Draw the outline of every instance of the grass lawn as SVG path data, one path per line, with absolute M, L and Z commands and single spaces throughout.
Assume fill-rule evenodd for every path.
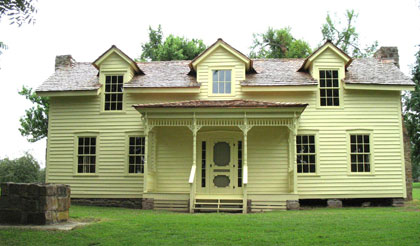
M 420 183 L 416 183 L 414 190 L 415 199 L 408 207 L 402 208 L 385 207 L 363 208 L 349 208 L 335 209 L 319 208 L 311 210 L 276 212 L 244 215 L 240 214 L 191 214 L 136 210 L 130 209 L 72 206 L 70 215 L 74 219 L 98 219 L 102 221 L 68 232 L 55 232 L 24 230 L 0 230 L 0 245 L 113 245 L 265 245 L 420 245 Z

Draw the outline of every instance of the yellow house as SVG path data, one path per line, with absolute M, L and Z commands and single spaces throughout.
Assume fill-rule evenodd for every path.
M 70 56 L 57 56 L 55 73 L 36 90 L 39 95 L 50 97 L 47 167 L 47 182 L 67 184 L 71 186 L 73 200 L 78 202 L 182 211 L 238 211 L 242 212 L 295 209 L 303 199 L 328 199 L 339 206 L 342 199 L 367 198 L 403 198 L 407 196 L 406 187 L 401 112 L 401 90 L 413 90 L 414 83 L 401 72 L 393 61 L 381 57 L 353 59 L 328 41 L 306 59 L 251 59 L 220 39 L 191 61 L 135 62 L 114 45 L 92 63 L 75 62 Z M 381 48 L 381 53 L 390 55 L 392 48 Z

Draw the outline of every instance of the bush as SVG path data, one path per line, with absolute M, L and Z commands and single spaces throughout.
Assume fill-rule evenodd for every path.
M 32 155 L 28 153 L 21 157 L 12 160 L 7 158 L 0 160 L 0 183 L 3 182 L 31 183 L 36 182 L 45 182 L 45 173 L 44 169 L 40 170 L 40 167 L 38 163 Z

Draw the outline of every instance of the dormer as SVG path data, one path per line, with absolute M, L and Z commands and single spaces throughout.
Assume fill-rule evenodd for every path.
M 230 98 L 236 98 L 241 90 L 241 81 L 244 81 L 246 77 L 246 73 L 253 71 L 252 60 L 243 54 L 221 39 L 219 39 L 189 63 L 192 73 L 196 73 L 197 81 L 201 86 L 200 95 L 201 98 L 223 99 Z
M 308 71 L 314 79 L 318 82 L 318 107 L 333 108 L 343 107 L 343 92 L 345 73 L 352 60 L 347 54 L 336 46 L 329 40 L 328 40 L 319 48 L 308 57 L 304 61 L 299 71 Z
M 123 84 L 131 80 L 136 75 L 145 73 L 138 67 L 135 61 L 128 56 L 114 45 L 92 63 L 99 71 L 99 83 L 102 84 L 101 102 L 101 111 L 106 112 L 116 112 L 124 110 L 124 103 Z

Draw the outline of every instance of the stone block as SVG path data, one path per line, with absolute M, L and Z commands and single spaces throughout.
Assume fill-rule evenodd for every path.
M 1 186 L 1 195 L 2 197 L 7 196 L 8 196 L 9 190 L 9 183 L 1 183 L 0 188 Z
M 69 211 L 60 211 L 62 212 L 57 212 L 57 221 L 59 222 L 63 222 L 68 220 L 69 218 Z
M 364 202 L 360 205 L 363 207 L 370 207 L 371 206 L 371 202 Z
M 9 201 L 8 197 L 0 197 L 0 210 L 4 209 L 8 209 L 10 207 L 9 202 Z
M 23 198 L 22 200 L 21 198 L 22 208 L 23 210 L 29 212 L 38 212 L 40 209 L 39 205 L 39 201 L 37 199 L 33 198 Z
M 300 208 L 300 204 L 298 200 L 287 200 L 286 203 L 287 210 L 299 210 Z
M 21 199 L 20 196 L 10 193 L 9 197 L 8 195 L 9 208 L 12 209 L 21 209 L 22 205 Z
M 35 184 L 30 184 L 27 188 L 27 192 L 29 197 L 33 197 L 35 198 L 39 197 L 40 193 L 40 186 Z
M 66 197 L 67 195 L 67 189 L 66 185 L 57 185 L 57 196 L 60 197 Z
M 17 210 L 0 210 L 0 225 L 1 223 L 10 224 L 17 224 L 21 223 L 21 215 L 22 215 L 21 211 Z
M 142 208 L 148 210 L 153 210 L 154 208 L 154 199 L 152 198 L 143 198 L 142 203 Z
M 16 195 L 19 195 L 21 197 L 26 197 L 28 196 L 29 184 L 15 184 L 15 185 L 17 188 L 17 193 L 13 193 Z
M 60 211 L 65 211 L 69 210 L 70 206 L 70 198 L 64 197 L 58 197 L 57 200 L 57 210 Z
M 342 201 L 337 199 L 329 199 L 327 202 L 328 207 L 331 208 L 341 208 L 342 206 Z
M 47 224 L 56 223 L 58 221 L 57 218 L 57 212 L 55 211 L 46 211 L 45 214 L 46 222 Z
M 45 213 L 29 213 L 27 216 L 27 224 L 43 225 L 47 223 Z
M 55 185 L 46 185 L 46 196 L 56 196 L 57 194 L 57 186 Z
M 8 184 L 9 190 L 9 194 L 19 194 L 19 185 L 15 183 L 10 183 Z
M 397 199 L 392 199 L 392 206 L 395 207 L 403 207 L 404 205 L 404 199 L 400 198 L 395 198 Z

